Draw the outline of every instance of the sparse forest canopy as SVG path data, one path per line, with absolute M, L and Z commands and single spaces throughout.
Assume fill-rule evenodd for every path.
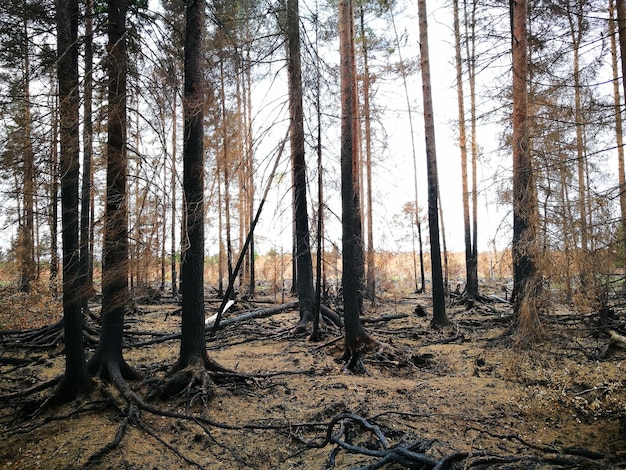
M 547 265 L 544 275 L 557 278 L 571 298 L 580 271 L 622 267 L 619 156 L 617 121 L 621 112 L 621 73 L 619 44 L 611 46 L 619 31 L 605 1 L 551 1 L 548 9 L 531 1 L 528 10 L 528 54 L 529 134 L 538 209 L 536 229 Z M 289 119 L 286 4 L 278 2 L 208 2 L 204 53 L 205 107 L 205 255 L 219 267 L 206 281 L 220 290 L 241 248 Z M 498 266 L 511 240 L 511 104 L 511 37 L 508 4 L 500 7 L 479 2 L 457 2 L 429 10 L 434 84 L 433 88 L 438 154 L 446 157 L 445 190 L 440 191 L 443 247 L 452 252 L 463 252 L 463 194 L 467 195 L 475 241 L 470 250 L 491 253 L 491 265 Z M 426 163 L 423 139 L 416 7 L 399 1 L 390 3 L 362 2 L 353 9 L 357 78 L 361 196 L 364 247 L 372 252 L 418 252 L 422 243 L 429 252 L 427 229 L 421 244 L 416 241 L 426 221 Z M 1 51 L 2 123 L 2 253 L 12 280 L 23 286 L 59 270 L 58 103 L 54 52 L 57 43 L 51 4 L 36 0 L 2 3 Z M 182 196 L 182 76 L 184 11 L 177 2 L 130 3 L 128 19 L 128 110 L 127 125 L 130 286 L 167 284 L 180 279 L 176 264 L 184 248 Z M 299 11 L 304 139 L 309 227 L 317 232 L 316 217 L 323 216 L 324 249 L 340 244 L 338 75 L 337 18 L 334 4 L 302 2 Z M 89 90 L 89 108 L 80 106 L 81 154 L 90 152 L 88 175 L 81 164 L 81 180 L 91 181 L 89 226 L 92 269 L 99 272 L 103 232 L 106 149 L 106 3 L 98 2 L 88 16 L 81 11 L 79 88 Z M 292 185 L 285 153 L 265 213 L 261 215 L 252 249 L 257 253 L 292 252 Z M 462 87 L 464 142 L 458 140 L 459 114 L 452 112 L 455 83 Z M 455 53 L 445 33 L 455 26 L 459 34 L 458 77 L 453 81 Z M 249 255 L 241 274 L 241 285 L 252 291 L 254 256 Z M 448 265 L 445 275 L 453 285 L 466 277 L 464 271 Z M 85 66 L 85 38 L 93 38 L 89 66 Z M 460 147 L 466 148 L 468 164 L 463 178 Z M 402 208 L 410 202 L 416 207 L 413 217 Z M 314 162 L 318 152 L 323 158 L 320 170 Z M 612 57 L 617 57 L 617 76 L 613 75 Z M 319 202 L 317 184 L 325 186 Z M 419 278 L 419 268 L 408 276 Z M 91 34 L 85 37 L 88 18 Z
M 623 457 L 624 437 L 617 429 L 626 416 L 624 386 L 614 362 L 624 359 L 626 274 L 626 182 L 622 126 L 626 96 L 626 0 L 485 1 L 273 0 L 0 0 L 0 373 L 1 423 L 11 439 L 54 421 L 73 405 L 86 414 L 117 410 L 122 417 L 116 434 L 74 462 L 48 461 L 58 465 L 96 465 L 121 446 L 131 429 L 151 437 L 177 462 L 201 468 L 209 463 L 161 434 L 152 420 L 161 418 L 196 433 L 191 445 L 210 441 L 232 456 L 233 466 L 250 464 L 252 451 L 238 452 L 228 437 L 222 442 L 212 432 L 274 433 L 291 441 L 291 453 L 252 465 L 262 468 L 286 467 L 291 458 L 334 446 L 319 462 L 324 468 L 341 467 L 341 454 L 355 454 L 374 469 L 390 463 L 423 468 L 501 464 L 611 465 Z M 407 383 L 391 393 L 387 383 L 379 390 L 413 399 L 415 383 L 425 367 L 443 394 L 459 384 L 445 382 L 445 376 L 494 378 L 505 395 L 507 382 L 539 387 L 546 398 L 560 385 L 571 401 L 552 403 L 554 413 L 577 415 L 570 442 L 527 440 L 520 434 L 535 425 L 536 414 L 505 436 L 490 435 L 482 414 L 478 426 L 463 414 L 466 437 L 514 440 L 520 447 L 480 455 L 461 444 L 407 425 L 407 419 L 432 415 L 404 408 L 391 418 L 378 400 L 372 413 L 352 396 L 304 417 L 282 408 L 293 429 L 258 416 L 235 415 L 237 423 L 205 414 L 216 400 L 280 390 L 279 402 L 291 393 L 289 376 L 313 375 L 345 373 L 360 379 L 329 383 L 326 388 L 368 389 L 368 379 L 402 377 Z M 559 376 L 558 360 L 547 371 L 517 375 L 516 369 L 536 366 L 535 357 L 515 356 L 538 342 L 569 366 L 597 360 L 606 370 L 602 381 L 586 368 L 579 377 Z M 234 356 L 215 351 L 255 341 L 269 354 L 284 356 L 291 346 L 306 357 L 277 370 L 270 361 L 248 367 L 249 352 L 242 346 Z M 469 364 L 451 363 L 450 347 L 468 342 Z M 20 467 L 27 455 L 0 451 L 0 463 Z M 40 351 L 49 351 L 52 374 L 42 371 Z M 457 412 L 452 409 L 432 414 L 445 421 Z M 475 344 L 497 352 L 480 354 Z M 273 417 L 280 404 L 267 404 Z M 393 435 L 394 419 L 403 429 Z

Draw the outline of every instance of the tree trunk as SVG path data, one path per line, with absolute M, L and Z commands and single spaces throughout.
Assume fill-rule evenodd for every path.
M 50 156 L 50 165 L 49 167 L 51 182 L 49 193 L 50 201 L 49 219 L 50 241 L 50 267 L 49 286 L 55 298 L 58 293 L 58 279 L 59 269 L 58 246 L 58 219 L 59 175 L 58 160 L 59 158 L 57 145 L 59 133 L 59 100 L 57 95 L 52 98 L 54 104 L 51 104 L 52 114 L 52 132 Z
M 229 140 L 227 129 L 227 111 L 226 106 L 225 83 L 226 78 L 223 65 L 224 57 L 220 57 L 220 93 L 222 125 L 222 166 L 224 182 L 224 190 L 223 195 L 226 238 L 226 259 L 228 279 L 231 280 L 233 269 L 232 235 L 231 232 L 230 208 L 231 202 L 230 197 Z
M 24 5 L 22 31 L 23 37 L 20 43 L 22 47 L 23 73 L 22 82 L 24 103 L 24 133 L 23 170 L 23 216 L 20 227 L 20 258 L 21 268 L 20 291 L 29 293 L 36 276 L 34 237 L 34 219 L 35 175 L 35 158 L 32 139 L 32 126 L 30 86 L 31 75 L 30 66 L 29 35 L 28 20 L 26 10 L 26 2 L 22 1 Z
M 77 265 L 79 252 L 78 186 L 79 182 L 79 133 L 78 52 L 78 23 L 79 13 L 78 0 L 57 0 L 56 22 L 57 26 L 58 56 L 57 67 L 60 110 L 59 108 L 60 123 L 59 128 L 62 217 L 63 277 L 63 318 L 65 345 L 65 375 L 57 391 L 56 398 L 62 401 L 71 400 L 89 387 L 89 378 L 87 373 L 82 333 L 81 294 Z
M 350 58 L 354 80 L 353 93 L 354 95 L 352 103 L 353 108 L 352 123 L 353 128 L 352 133 L 353 144 L 352 163 L 353 168 L 352 178 L 354 187 L 353 192 L 354 215 L 353 220 L 355 241 L 356 239 L 355 252 L 357 271 L 357 300 L 359 304 L 358 311 L 360 316 L 363 310 L 363 300 L 365 276 L 365 257 L 363 233 L 363 223 L 362 184 L 362 159 L 360 114 L 358 84 L 358 74 L 356 64 L 356 56 L 353 1 L 350 0 Z
M 466 281 L 465 294 L 468 301 L 471 302 L 475 301 L 477 296 L 475 289 L 476 284 L 474 280 L 475 274 L 475 265 L 473 256 L 472 233 L 470 219 L 469 192 L 467 152 L 466 121 L 465 114 L 462 63 L 461 50 L 461 41 L 458 0 L 454 0 L 453 4 L 454 22 L 455 48 L 458 111 L 459 119 L 459 144 L 461 155 L 462 183 L 463 212 L 466 270 Z
M 354 58 L 352 45 L 353 29 L 352 0 L 340 0 L 339 5 L 340 70 L 341 84 L 341 183 L 342 205 L 342 255 L 343 265 L 342 280 L 344 303 L 345 341 L 345 358 L 348 362 L 347 368 L 357 371 L 362 370 L 358 349 L 361 343 L 367 340 L 367 335 L 360 320 L 361 306 L 359 299 L 362 279 L 359 275 L 358 257 L 358 245 L 361 241 L 356 230 L 356 198 L 354 182 L 354 163 L 356 148 L 354 136 L 355 102 L 355 93 Z
M 532 160 L 529 149 L 529 128 L 527 106 L 527 76 L 528 72 L 527 51 L 527 0 L 519 0 L 511 4 L 512 30 L 513 86 L 513 113 L 512 117 L 513 135 L 513 237 L 512 251 L 514 276 L 513 301 L 518 330 L 522 336 L 530 338 L 539 334 L 539 318 L 536 300 L 538 289 L 536 278 L 537 271 L 534 258 L 536 240 L 537 204 L 532 171 Z
M 176 167 L 177 151 L 177 91 L 175 86 L 173 90 L 172 113 L 172 145 L 171 168 L 171 249 L 171 273 L 172 295 L 174 299 L 178 297 L 177 261 L 176 256 L 177 252 L 176 237 L 176 233 L 179 227 L 176 221 L 176 206 L 177 200 L 176 196 L 177 188 L 177 171 Z
M 246 64 L 244 73 L 245 77 L 245 116 L 246 142 L 245 153 L 247 156 L 246 160 L 248 168 L 248 182 L 247 186 L 248 190 L 248 217 L 252 233 L 252 237 L 250 241 L 248 253 L 249 265 L 249 294 L 252 299 L 256 295 L 255 246 L 254 232 L 251 225 L 254 215 L 254 196 L 255 192 L 254 179 L 254 148 L 252 127 L 252 84 L 250 51 L 249 46 L 246 52 Z M 246 23 L 246 39 L 248 44 L 251 44 L 249 23 Z
M 626 242 L 626 174 L 624 161 L 622 111 L 621 112 L 622 103 L 619 88 L 618 56 L 615 35 L 615 25 L 614 21 L 615 15 L 615 10 L 613 0 L 609 0 L 609 35 L 611 43 L 612 66 L 613 72 L 613 85 L 615 124 L 618 158 L 618 170 L 619 192 L 622 237 L 621 241 L 624 257 L 622 261 L 624 269 L 626 273 Z M 621 0 L 616 0 L 618 4 Z
M 370 91 L 369 52 L 365 27 L 364 12 L 363 6 L 360 6 L 359 10 L 361 42 L 362 46 L 363 62 L 363 116 L 365 131 L 365 167 L 366 173 L 365 177 L 367 188 L 366 198 L 367 202 L 367 209 L 365 214 L 366 222 L 367 241 L 366 250 L 366 274 L 365 297 L 373 301 L 376 296 L 375 254 L 373 236 L 372 177 L 372 153 L 371 130 L 370 107 Z
M 431 86 L 428 41 L 426 1 L 418 0 L 420 40 L 420 60 L 421 66 L 426 146 L 428 193 L 428 211 L 431 254 L 431 265 L 433 292 L 433 317 L 431 323 L 434 327 L 448 323 L 445 307 L 445 293 L 439 236 L 438 191 L 438 180 L 434 120 Z
M 306 189 L 307 185 L 304 124 L 302 97 L 302 87 L 300 45 L 299 22 L 298 0 L 287 0 L 287 19 L 286 28 L 288 55 L 288 69 L 290 124 L 290 140 L 294 190 L 295 241 L 296 245 L 295 253 L 297 264 L 297 275 L 296 279 L 299 302 L 300 318 L 296 328 L 302 330 L 313 319 L 315 298 L 313 280 L 312 261 L 310 249 L 310 234 L 309 227 Z
M 205 98 L 204 94 L 203 55 L 202 43 L 204 36 L 204 0 L 192 0 L 187 3 L 186 17 L 183 112 L 184 116 L 183 171 L 183 187 L 185 206 L 187 247 L 184 253 L 181 270 L 183 279 L 182 292 L 182 335 L 179 360 L 175 368 L 182 368 L 200 363 L 206 364 L 208 360 L 205 341 L 204 280 L 204 131 L 203 123 Z
M 122 348 L 124 317 L 129 304 L 128 279 L 129 270 L 128 219 L 126 184 L 128 167 L 126 150 L 127 146 L 127 119 L 126 86 L 127 82 L 126 19 L 127 5 L 126 0 L 108 0 L 108 93 L 107 190 L 105 208 L 104 246 L 103 257 L 102 286 L 103 299 L 101 312 L 102 326 L 98 347 L 88 364 L 89 372 L 117 382 L 123 377 L 132 378 L 136 375 L 125 362 L 122 355 Z
M 568 18 L 572 43 L 573 55 L 573 72 L 575 103 L 576 143 L 576 154 L 578 185 L 578 194 L 579 198 L 578 203 L 581 243 L 580 260 L 578 268 L 580 275 L 581 289 L 585 290 L 588 284 L 587 277 L 588 268 L 587 259 L 589 250 L 586 190 L 586 158 L 584 152 L 582 111 L 579 56 L 580 45 L 581 47 L 583 21 L 581 4 L 579 0 L 574 8 L 568 3 Z
M 311 331 L 310 341 L 317 341 L 321 338 L 319 332 L 322 296 L 323 288 L 322 284 L 323 274 L 323 264 L 324 242 L 323 232 L 324 222 L 324 203 L 323 170 L 322 133 L 321 86 L 321 77 L 319 49 L 319 23 L 315 20 L 315 55 L 316 59 L 315 80 L 315 105 L 317 126 L 316 135 L 317 173 L 317 199 L 316 240 L 317 253 L 316 251 L 316 264 L 315 299 L 312 332 Z
M 471 161 L 472 171 L 472 250 L 470 262 L 470 278 L 467 280 L 470 285 L 469 290 L 476 298 L 479 292 L 478 283 L 478 202 L 477 169 L 478 148 L 477 139 L 476 104 L 476 94 L 475 90 L 476 78 L 475 66 L 476 62 L 475 44 L 476 38 L 475 30 L 476 18 L 476 2 L 472 2 L 472 15 L 469 21 L 471 25 L 471 30 L 469 36 L 471 39 L 468 44 L 468 51 L 467 55 L 469 64 L 468 69 L 469 75 L 471 118 L 471 141 L 472 157 Z M 466 13 L 466 32 L 469 28 L 467 26 L 468 21 Z M 469 48 L 471 43 L 471 51 Z
M 79 280 L 81 292 L 81 300 L 85 308 L 88 300 L 93 294 L 93 286 L 91 282 L 93 277 L 90 273 L 90 241 L 91 219 L 90 215 L 91 197 L 93 138 L 92 109 L 93 81 L 93 0 L 87 0 L 85 7 L 85 27 L 84 50 L 85 60 L 83 119 L 83 155 L 82 184 L 80 200 L 81 207 L 80 214 L 80 229 Z
M 224 296 L 224 287 L 223 283 L 224 279 L 225 257 L 224 228 L 223 220 L 224 216 L 222 209 L 223 205 L 222 186 L 221 182 L 222 166 L 221 160 L 218 155 L 216 159 L 216 164 L 215 169 L 217 182 L 218 214 L 218 262 L 218 285 L 217 294 L 220 298 Z
M 626 77 L 626 0 L 616 0 L 616 4 L 618 28 L 618 34 L 621 56 L 621 67 L 622 77 Z M 626 79 L 622 79 L 623 97 L 626 99 Z

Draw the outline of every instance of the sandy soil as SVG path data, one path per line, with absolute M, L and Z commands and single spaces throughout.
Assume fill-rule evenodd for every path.
M 0 401 L 0 469 L 44 468 L 162 469 L 185 468 L 230 469 L 273 469 L 374 468 L 380 457 L 351 453 L 323 440 L 332 421 L 332 434 L 359 449 L 384 451 L 380 435 L 385 435 L 388 447 L 413 445 L 434 461 L 460 451 L 455 468 L 626 468 L 626 350 L 610 342 L 593 317 L 565 311 L 544 316 L 545 340 L 527 348 L 518 347 L 507 334 L 511 307 L 497 302 L 467 310 L 462 306 L 448 308 L 452 326 L 437 331 L 429 328 L 429 319 L 414 315 L 418 302 L 429 310 L 428 295 L 385 298 L 367 307 L 366 318 L 377 319 L 390 314 L 406 314 L 400 318 L 365 325 L 382 347 L 365 355 L 366 375 L 353 375 L 343 370 L 341 331 L 329 327 L 318 344 L 291 332 L 298 315 L 293 311 L 230 325 L 206 343 L 210 357 L 233 370 L 255 375 L 247 384 L 229 384 L 213 387 L 214 397 L 149 402 L 159 409 L 203 417 L 206 421 L 166 417 L 144 411 L 128 420 L 128 404 L 111 385 L 97 382 L 90 396 L 56 409 L 37 408 L 51 389 L 30 397 L 26 407 Z M 178 355 L 179 342 L 174 340 L 141 347 L 137 343 L 180 330 L 176 304 L 141 305 L 142 312 L 129 317 L 125 359 L 147 378 L 163 378 Z M 0 357 L 0 395 L 6 395 L 59 375 L 64 363 L 61 347 L 31 348 L 10 346 L 11 335 L 4 335 Z M 20 315 L 18 325 L 55 320 L 48 307 L 40 316 L 36 309 Z M 111 442 L 124 424 L 125 433 L 119 444 L 94 461 L 89 459 Z M 149 380 L 131 382 L 131 387 L 143 398 L 149 393 Z M 614 328 L 625 328 L 626 316 L 618 311 Z M 5 358 L 26 358 L 26 364 L 7 364 Z M 362 424 L 378 425 L 379 436 Z M 1 304 L 16 307 L 16 301 L 3 300 Z M 406 468 L 396 463 L 384 468 Z

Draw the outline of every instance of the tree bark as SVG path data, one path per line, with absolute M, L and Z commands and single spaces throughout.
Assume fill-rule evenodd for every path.
M 621 242 L 622 246 L 626 246 L 626 177 L 623 141 L 622 108 L 623 104 L 621 98 L 619 90 L 617 48 L 615 34 L 615 9 L 613 0 L 609 0 L 609 10 L 610 14 L 609 25 L 609 35 L 611 42 L 612 68 L 613 70 L 613 87 L 615 118 L 616 137 L 618 154 L 618 170 L 619 192 L 622 238 Z M 626 250 L 622 248 L 624 253 L 623 268 L 626 273 Z M 626 46 L 626 35 L 620 31 L 620 45 L 622 45 L 621 37 L 625 36 L 624 42 Z M 624 61 L 622 58 L 622 74 L 624 71 Z M 626 87 L 624 91 L 624 96 L 626 96 Z M 625 46 L 621 53 L 624 54 Z M 623 2 L 616 0 L 618 4 Z M 624 14 L 621 18 L 624 19 Z
M 32 139 L 32 125 L 30 85 L 31 77 L 28 18 L 26 8 L 26 1 L 22 0 L 22 23 L 22 38 L 20 42 L 22 50 L 22 69 L 23 107 L 23 140 L 23 179 L 22 183 L 23 197 L 23 215 L 20 226 L 19 250 L 21 267 L 20 291 L 29 292 L 36 277 L 36 272 L 34 238 L 34 214 L 35 182 L 35 157 Z
M 376 296 L 376 280 L 375 253 L 373 237 L 373 228 L 372 161 L 371 125 L 370 106 L 370 86 L 369 55 L 368 42 L 365 29 L 364 10 L 362 4 L 359 9 L 360 27 L 363 61 L 363 116 L 365 131 L 365 167 L 366 173 L 365 177 L 367 188 L 366 198 L 367 202 L 367 209 L 365 214 L 367 231 L 366 260 L 366 272 L 365 297 L 370 300 L 374 300 Z
M 339 0 L 340 71 L 341 83 L 341 184 L 342 206 L 342 259 L 343 263 L 342 280 L 344 304 L 345 338 L 345 358 L 348 362 L 347 368 L 357 371 L 362 371 L 358 349 L 360 344 L 367 340 L 367 335 L 360 320 L 361 308 L 362 303 L 359 299 L 362 291 L 362 279 L 359 274 L 358 257 L 358 244 L 362 242 L 356 229 L 356 198 L 354 182 L 354 163 L 356 148 L 354 136 L 355 102 L 355 93 L 354 58 L 352 45 L 353 29 L 352 0 Z
M 77 265 L 79 250 L 78 188 L 79 182 L 79 107 L 80 99 L 78 91 L 78 23 L 79 13 L 78 0 L 57 0 L 56 22 L 57 26 L 58 55 L 57 70 L 59 86 L 60 120 L 59 127 L 62 217 L 63 275 L 63 318 L 65 345 L 65 374 L 57 391 L 56 398 L 63 401 L 72 399 L 89 387 L 89 379 L 86 366 L 82 332 L 81 293 Z
M 573 71 L 575 106 L 576 155 L 578 186 L 578 204 L 581 244 L 579 268 L 581 287 L 584 291 L 588 284 L 587 275 L 588 271 L 587 260 L 589 249 L 589 226 L 587 217 L 586 182 L 586 160 L 583 137 L 584 124 L 582 117 L 582 106 L 579 57 L 583 31 L 583 13 L 580 1 L 576 1 L 575 7 L 568 3 L 568 13 L 567 18 L 569 22 L 573 53 Z
M 52 292 L 56 298 L 58 291 L 59 260 L 58 253 L 58 224 L 59 184 L 58 149 L 57 145 L 59 136 L 59 100 L 57 96 L 52 97 L 54 104 L 51 105 L 52 113 L 52 132 L 49 170 L 52 182 L 49 191 L 50 203 L 49 218 L 50 240 L 50 268 L 49 285 Z
M 428 211 L 431 254 L 431 266 L 433 290 L 433 317 L 431 323 L 434 327 L 448 323 L 445 306 L 445 293 L 439 236 L 438 191 L 438 180 L 435 135 L 433 108 L 431 85 L 428 41 L 426 0 L 418 0 L 420 40 L 420 59 L 421 67 L 425 130 L 427 165 L 428 197 Z
M 622 77 L 626 77 L 626 0 L 616 0 L 616 4 L 618 27 L 618 37 L 621 54 L 621 67 Z M 626 81 L 624 78 L 622 81 L 624 99 L 626 99 Z
M 176 206 L 177 200 L 176 196 L 177 190 L 177 171 L 176 167 L 177 153 L 177 128 L 178 124 L 177 117 L 177 100 L 178 96 L 177 87 L 174 85 L 172 100 L 172 141 L 171 170 L 171 245 L 170 249 L 171 253 L 171 259 L 170 263 L 172 291 L 173 298 L 178 298 L 178 283 L 177 262 L 176 257 L 177 253 L 176 234 L 179 229 L 179 226 L 176 221 Z
M 456 72 L 459 128 L 459 144 L 461 156 L 463 213 L 466 268 L 466 285 L 465 290 L 466 298 L 471 302 L 475 300 L 477 296 L 475 289 L 476 284 L 474 280 L 475 274 L 475 267 L 473 255 L 472 236 L 470 217 L 469 193 L 467 145 L 465 109 L 464 102 L 465 98 L 464 94 L 461 49 L 461 41 L 458 0 L 454 0 L 453 4 Z
M 512 124 L 513 128 L 513 237 L 512 251 L 514 276 L 514 289 L 513 296 L 514 308 L 519 334 L 530 338 L 539 333 L 539 319 L 536 300 L 538 286 L 536 280 L 537 268 L 534 260 L 537 216 L 537 204 L 532 171 L 532 160 L 529 148 L 529 129 L 527 105 L 528 94 L 527 85 L 528 64 L 527 59 L 527 0 L 518 0 L 511 4 L 512 12 L 513 102 Z
M 295 245 L 295 253 L 297 265 L 297 274 L 296 279 L 299 302 L 300 316 L 296 329 L 305 329 L 307 324 L 313 320 L 315 295 L 313 280 L 312 261 L 310 249 L 310 235 L 308 219 L 307 197 L 306 193 L 307 183 L 305 150 L 304 118 L 303 113 L 300 43 L 298 0 L 287 0 L 287 19 L 286 28 L 288 55 L 287 60 L 288 69 L 290 124 L 290 135 L 291 157 L 294 187 Z
M 319 49 L 319 22 L 315 20 L 315 55 L 316 59 L 315 82 L 315 103 L 317 127 L 316 134 L 317 176 L 317 198 L 316 241 L 316 266 L 315 299 L 313 320 L 313 324 L 310 338 L 311 342 L 320 340 L 320 320 L 322 296 L 323 287 L 322 283 L 323 277 L 323 265 L 324 241 L 323 233 L 324 223 L 324 199 L 323 176 L 322 126 L 321 93 L 321 77 Z
M 183 188 L 185 205 L 187 246 L 182 259 L 182 334 L 179 360 L 175 368 L 183 368 L 200 362 L 206 364 L 208 360 L 205 341 L 204 280 L 204 133 L 203 121 L 205 100 L 203 66 L 204 11 L 205 5 L 204 0 L 191 0 L 187 3 L 184 62 L 184 87 L 183 110 L 184 117 L 183 168 Z
M 125 313 L 129 305 L 128 278 L 129 263 L 128 258 L 128 217 L 126 188 L 127 170 L 127 112 L 126 93 L 127 75 L 126 22 L 127 0 L 108 0 L 108 100 L 107 161 L 107 190 L 105 206 L 105 224 L 102 281 L 102 328 L 98 346 L 88 365 L 88 371 L 116 382 L 123 378 L 132 378 L 136 375 L 125 362 L 122 355 L 123 329 Z
M 85 13 L 84 62 L 85 68 L 84 87 L 83 122 L 83 154 L 82 185 L 80 199 L 80 229 L 79 280 L 81 292 L 81 301 L 85 308 L 88 300 L 93 295 L 93 287 L 92 283 L 93 277 L 90 273 L 90 241 L 91 219 L 90 214 L 92 183 L 93 126 L 92 119 L 93 73 L 93 0 L 87 0 L 85 4 Z

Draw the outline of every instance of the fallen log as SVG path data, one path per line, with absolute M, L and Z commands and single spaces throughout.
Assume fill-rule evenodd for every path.
M 375 318 L 362 318 L 361 321 L 364 324 L 371 323 L 375 323 L 391 321 L 392 320 L 405 318 L 409 316 L 408 314 L 388 314 Z
M 609 330 L 608 332 L 611 339 L 611 342 L 620 346 L 626 348 L 626 337 L 620 334 L 613 330 Z
M 298 302 L 297 301 L 270 307 L 268 307 L 257 309 L 243 313 L 234 317 L 228 318 L 221 320 L 219 327 L 220 328 L 239 322 L 251 319 L 260 318 L 264 318 L 290 310 L 297 308 Z

